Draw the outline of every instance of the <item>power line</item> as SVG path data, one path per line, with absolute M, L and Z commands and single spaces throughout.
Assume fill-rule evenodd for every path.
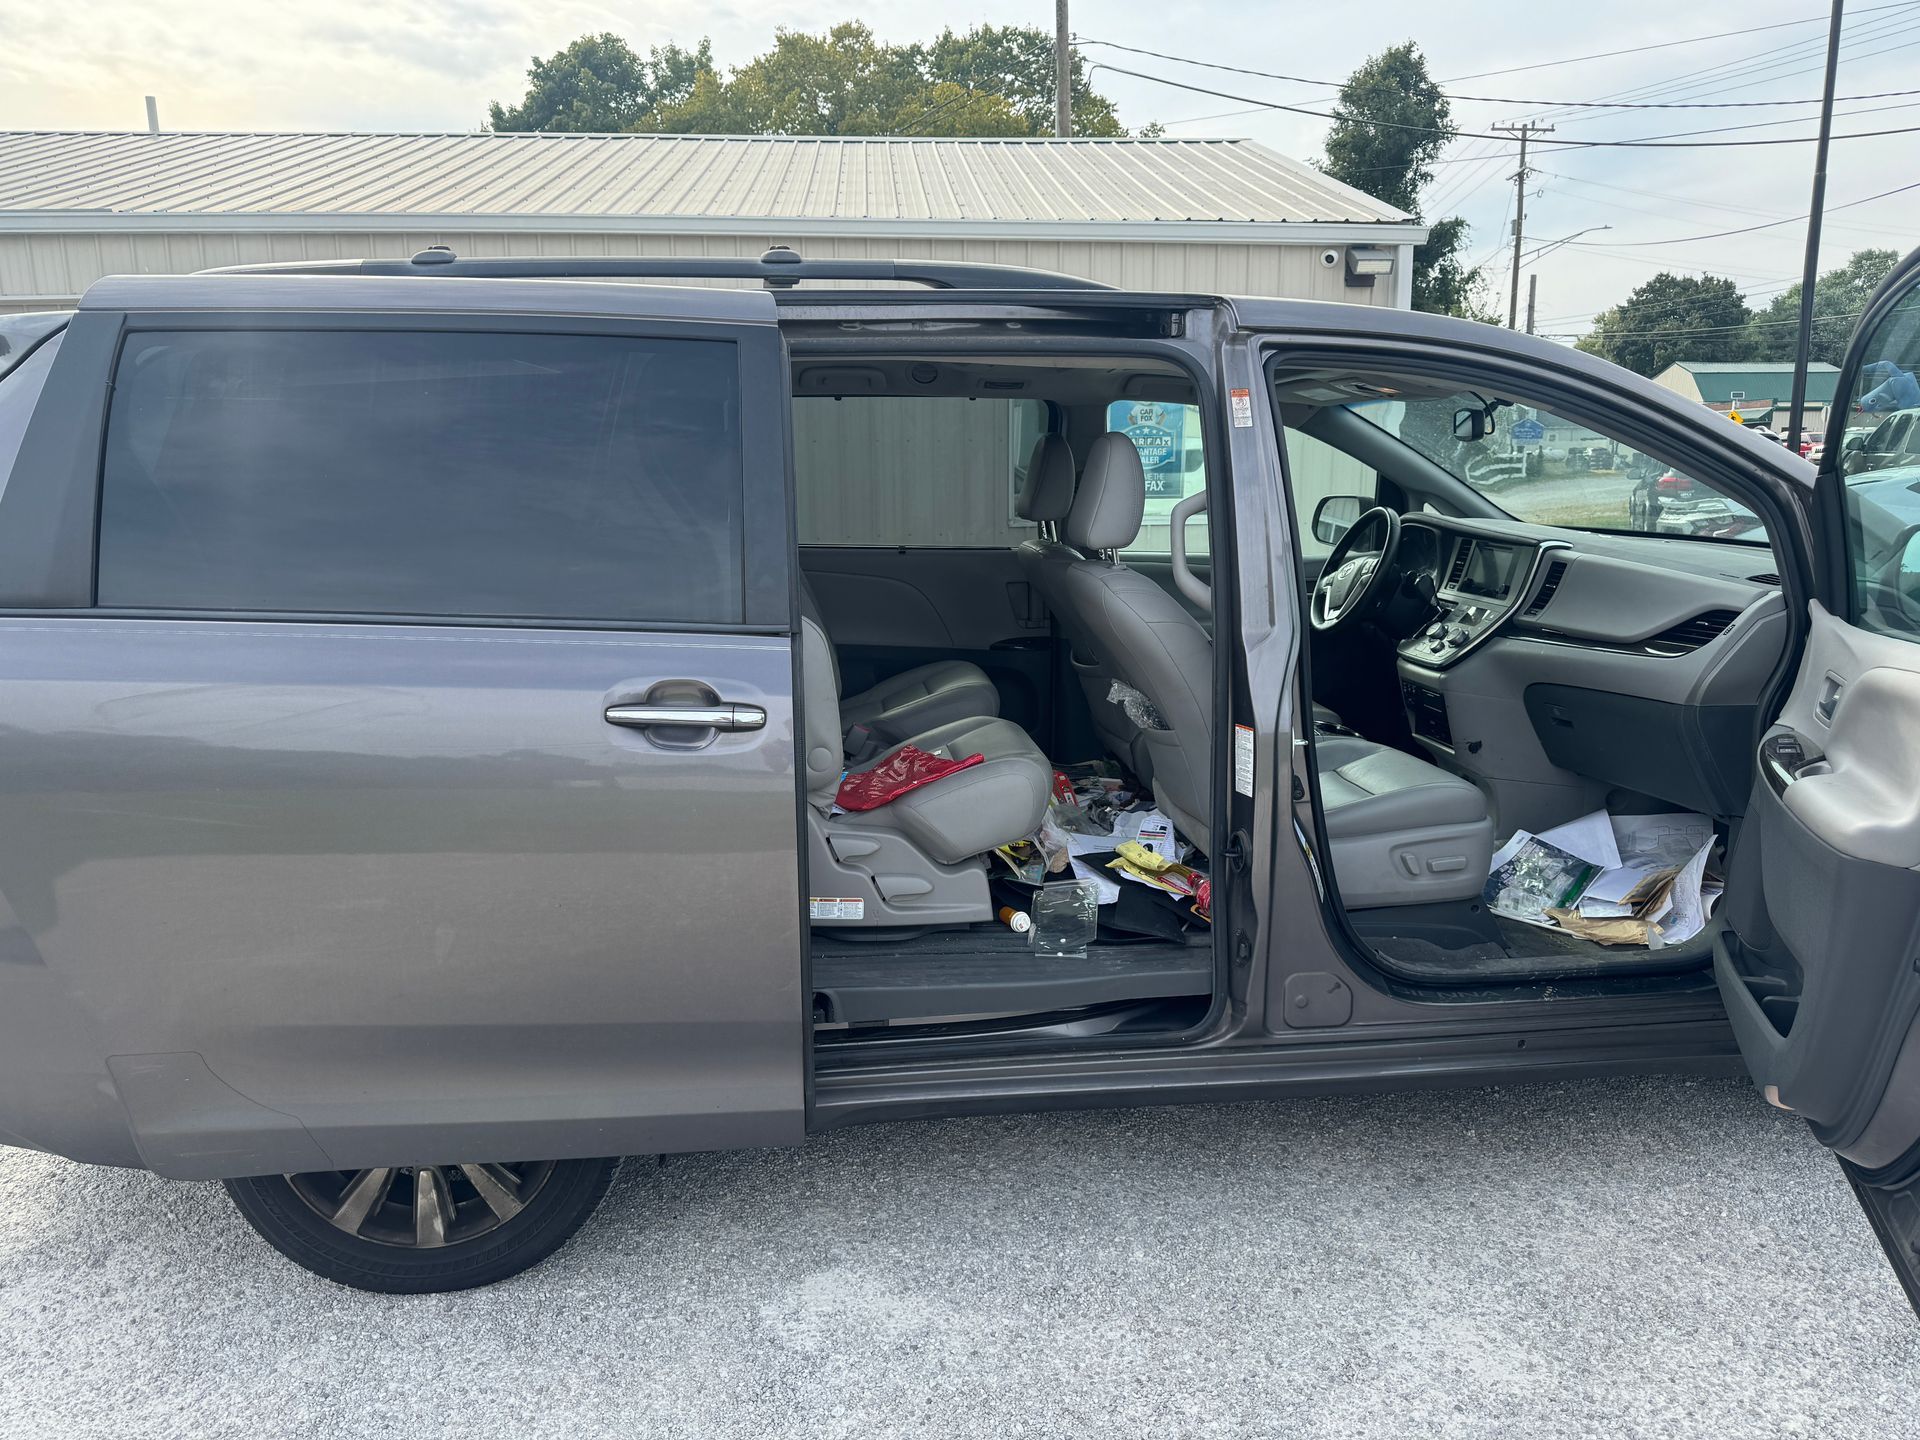
M 1799 107 L 1820 105 L 1820 98 L 1737 101 L 1670 101 L 1656 102 L 1591 100 L 1577 101 L 1439 92 L 1449 101 L 1504 104 L 1525 107 L 1552 107 L 1558 109 L 1713 109 Z M 1075 36 L 1076 44 L 1096 46 L 1197 67 L 1324 88 L 1341 89 L 1349 82 L 1321 80 L 1198 59 L 1090 37 Z M 1920 95 L 1920 87 L 1835 97 L 1840 101 L 1868 100 Z
M 1827 21 L 1829 15 L 1823 13 L 1799 19 L 1692 37 L 1685 39 L 1516 66 L 1448 77 L 1439 83 L 1446 84 L 1611 58 L 1648 53 L 1653 51 L 1692 45 L 1718 39 L 1735 38 Z M 1912 8 L 1912 3 L 1895 3 L 1870 7 L 1855 13 L 1864 14 Z
M 1798 317 L 1791 319 L 1768 321 L 1750 321 L 1729 325 L 1675 329 L 1656 327 L 1645 329 L 1616 329 L 1604 326 L 1599 327 L 1600 333 L 1610 337 L 1654 335 L 1665 337 L 1733 333 L 1757 329 L 1799 325 Z M 1867 311 L 1863 310 L 1832 315 L 1816 316 L 1816 322 L 1830 322 L 1857 319 Z
M 1643 248 L 1679 244 L 1751 233 L 1809 220 L 1811 214 L 1801 214 L 1750 226 L 1716 232 L 1654 241 L 1628 242 L 1610 242 L 1611 248 Z M 1920 188 L 1920 180 L 1836 206 L 1825 207 L 1826 212 L 1845 210 L 1893 195 Z
M 1500 140 L 1505 137 L 1488 133 L 1400 123 L 1317 110 L 1199 86 L 1102 62 L 1092 67 L 1178 89 L 1248 104 L 1257 108 L 1287 112 L 1335 122 L 1361 124 L 1378 128 L 1442 135 L 1452 139 L 1464 138 Z M 1720 133 L 1750 127 L 1736 126 L 1622 140 L 1581 140 L 1548 142 L 1546 150 L 1748 148 L 1816 142 L 1816 135 L 1713 141 L 1684 140 L 1677 136 Z M 1834 140 L 1869 138 L 1920 132 L 1920 125 L 1833 135 Z

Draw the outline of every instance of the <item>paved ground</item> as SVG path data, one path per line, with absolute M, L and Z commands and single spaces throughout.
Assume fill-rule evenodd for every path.
M 1650 1080 L 1238 1107 L 964 1121 L 844 1132 L 792 1153 L 694 1157 L 627 1167 L 600 1213 L 562 1255 L 517 1282 L 463 1296 L 380 1299 L 329 1286 L 291 1268 L 246 1230 L 218 1192 L 0 1150 L 0 1434 L 78 1436 L 598 1436 L 957 1436 L 1912 1435 L 1920 1381 L 1920 1332 L 1834 1165 L 1796 1126 L 1732 1082 Z

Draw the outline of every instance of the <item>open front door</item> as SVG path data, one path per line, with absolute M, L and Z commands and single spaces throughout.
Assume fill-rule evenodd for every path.
M 1920 462 L 1871 449 L 1862 442 L 1891 414 L 1920 411 L 1920 255 L 1918 250 L 1894 270 L 1856 332 L 1829 422 L 1815 509 L 1823 543 L 1819 592 L 1797 678 L 1782 712 L 1762 740 L 1754 798 L 1733 854 L 1728 892 L 1730 927 L 1716 949 L 1716 973 L 1748 1066 L 1769 1101 L 1806 1117 L 1817 1138 L 1836 1153 L 1916 1308 L 1920 1310 Z

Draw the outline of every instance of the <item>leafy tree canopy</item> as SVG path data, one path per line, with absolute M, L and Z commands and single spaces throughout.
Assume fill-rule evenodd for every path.
M 1431 163 L 1456 133 L 1448 99 L 1433 80 L 1424 57 L 1415 43 L 1405 42 L 1371 58 L 1352 73 L 1338 95 L 1335 120 L 1318 166 L 1326 175 L 1421 219 L 1420 194 L 1432 179 Z M 1485 318 L 1479 298 L 1482 278 L 1478 267 L 1468 267 L 1463 258 L 1470 228 L 1457 216 L 1433 222 L 1427 242 L 1414 250 L 1413 304 L 1416 309 Z
M 1810 359 L 1839 365 L 1854 328 L 1876 288 L 1899 260 L 1898 252 L 1888 249 L 1867 249 L 1855 252 L 1843 266 L 1819 275 L 1814 288 L 1814 315 Z M 1774 299 L 1755 316 L 1753 355 L 1759 359 L 1785 361 L 1794 359 L 1802 289 L 1798 282 Z
M 1630 293 L 1625 301 L 1595 317 L 1594 328 L 1577 343 L 1579 348 L 1650 377 L 1676 361 L 1729 362 L 1753 359 L 1753 341 L 1749 326 L 1752 316 L 1745 299 L 1733 280 L 1709 275 L 1686 276 L 1662 272 Z
M 653 48 L 644 60 L 620 36 L 604 33 L 582 37 L 547 59 L 533 58 L 528 71 L 528 92 L 521 103 L 507 108 L 493 101 L 488 119 L 492 130 L 610 133 L 632 130 L 657 107 L 682 103 L 692 94 L 700 77 L 712 73 L 711 45 L 704 38 L 692 52 L 671 44 Z
M 865 24 L 853 20 L 819 35 L 778 30 L 774 47 L 723 77 L 714 67 L 707 39 L 690 51 L 673 44 L 653 48 L 645 60 L 613 34 L 583 37 L 551 57 L 531 61 L 528 93 L 519 105 L 489 107 L 494 130 L 840 135 L 1031 136 L 1052 133 L 1055 91 L 1051 33 L 1036 28 L 981 25 L 961 35 L 947 29 L 931 44 L 882 44 Z M 1074 132 L 1094 136 L 1124 136 L 1112 103 L 1092 90 L 1076 55 L 1071 79 Z

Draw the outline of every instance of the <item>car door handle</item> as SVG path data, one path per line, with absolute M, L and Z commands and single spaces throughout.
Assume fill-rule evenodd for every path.
M 665 726 L 712 729 L 731 732 L 752 731 L 764 728 L 767 718 L 765 709 L 755 705 L 735 703 L 722 703 L 714 705 L 694 706 L 631 704 L 608 706 L 604 718 L 612 724 L 638 728 Z

